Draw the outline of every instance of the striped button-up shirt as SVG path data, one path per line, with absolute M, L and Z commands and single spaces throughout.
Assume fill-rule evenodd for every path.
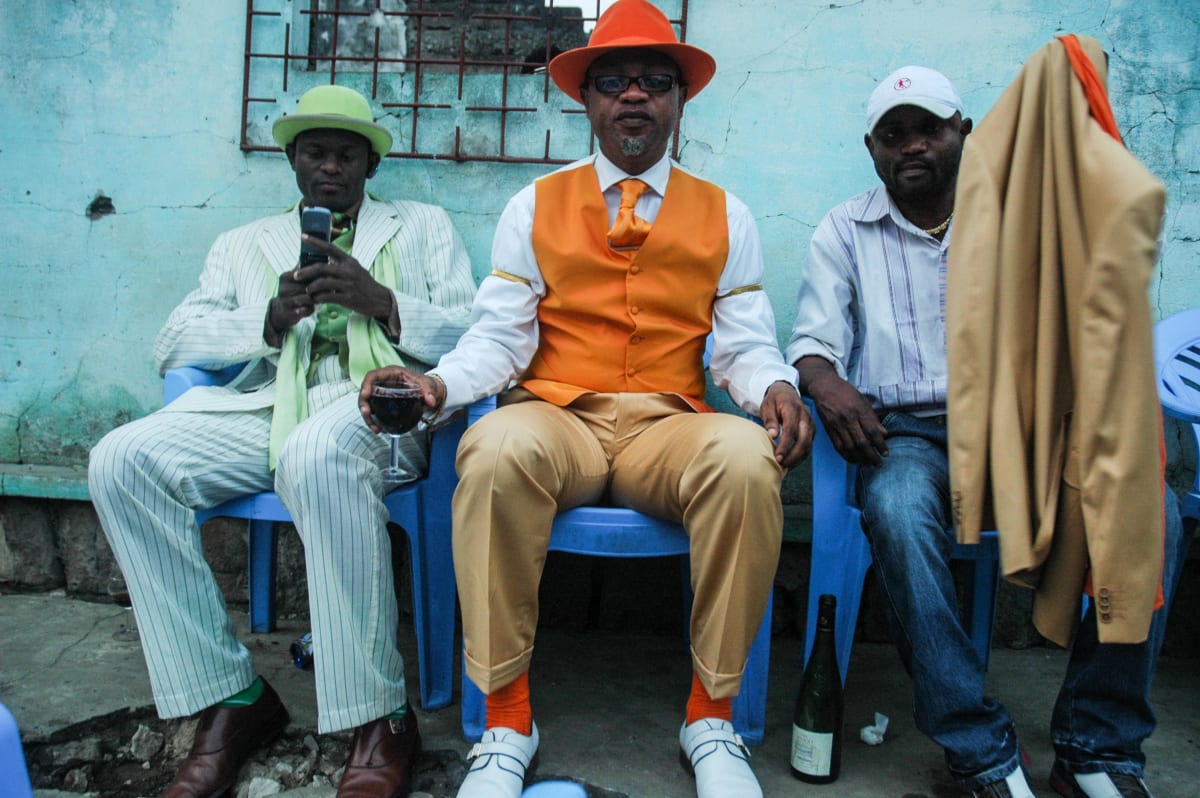
M 833 208 L 822 220 L 813 235 L 797 302 L 797 316 L 785 354 L 789 363 L 812 354 L 826 359 L 879 410 L 902 409 L 923 414 L 944 408 L 946 399 L 946 354 L 944 320 L 944 288 L 951 227 L 940 242 L 906 220 L 881 185 Z

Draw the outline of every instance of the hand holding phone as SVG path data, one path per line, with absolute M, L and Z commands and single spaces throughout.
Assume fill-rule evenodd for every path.
M 314 206 L 303 209 L 301 216 L 301 233 L 327 242 L 330 241 L 332 225 L 332 214 L 330 210 L 324 207 Z M 299 267 L 326 261 L 327 255 L 306 244 L 302 240 L 299 261 Z

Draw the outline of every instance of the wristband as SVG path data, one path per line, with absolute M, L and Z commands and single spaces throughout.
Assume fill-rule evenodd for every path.
M 444 405 L 448 394 L 448 389 L 444 380 L 437 373 L 426 373 L 426 376 L 434 380 L 441 385 L 442 391 L 442 396 L 439 405 Z

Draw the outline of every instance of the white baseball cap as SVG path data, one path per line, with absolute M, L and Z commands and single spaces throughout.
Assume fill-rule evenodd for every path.
M 956 113 L 965 113 L 961 99 L 948 78 L 939 72 L 925 67 L 909 65 L 896 70 L 890 74 L 878 85 L 869 98 L 867 108 L 867 132 L 871 132 L 883 116 L 894 108 L 903 105 L 917 106 L 943 119 L 948 119 Z

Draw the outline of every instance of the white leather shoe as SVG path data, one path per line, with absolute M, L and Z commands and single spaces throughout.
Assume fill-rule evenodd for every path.
M 474 745 L 468 755 L 469 769 L 457 793 L 457 798 L 519 798 L 527 780 L 536 766 L 539 737 L 535 722 L 528 737 L 509 728 L 499 727 L 486 730 L 480 742 Z
M 682 727 L 680 734 L 680 760 L 685 769 L 695 776 L 698 798 L 762 798 L 763 793 L 749 764 L 749 752 L 730 722 L 714 718 L 707 718 Z

